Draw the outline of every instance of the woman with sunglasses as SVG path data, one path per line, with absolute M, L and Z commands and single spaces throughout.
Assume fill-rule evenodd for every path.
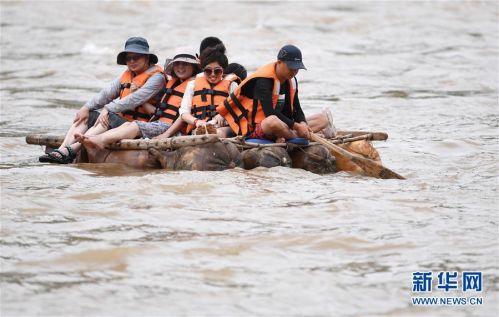
M 75 139 L 75 135 L 97 135 L 131 120 L 149 121 L 155 109 L 153 105 L 145 106 L 144 104 L 156 102 L 154 97 L 165 87 L 165 80 L 160 66 L 155 65 L 158 60 L 157 56 L 149 52 L 149 46 L 147 40 L 141 37 L 132 37 L 126 41 L 124 50 L 117 55 L 117 64 L 126 65 L 127 69 L 106 88 L 87 102 L 76 114 L 73 123 L 60 147 L 49 153 L 39 157 L 39 162 L 44 162 L 64 164 L 72 163 L 81 147 L 80 143 Z M 96 109 L 102 109 L 100 113 Z
M 224 53 L 225 49 L 222 45 L 218 45 L 204 49 L 200 57 L 200 61 L 203 73 L 197 75 L 196 78 L 188 83 L 181 105 L 180 112 L 181 119 L 188 124 L 186 133 L 191 133 L 195 128 L 209 124 L 214 125 L 217 129 L 217 134 L 221 137 L 228 137 L 232 132 L 224 120 L 216 111 L 217 105 L 221 104 L 237 86 L 238 77 L 232 74 L 224 75 L 224 70 L 228 64 L 228 60 Z
M 116 142 L 123 139 L 133 139 L 138 137 L 151 138 L 167 138 L 172 136 L 185 127 L 185 123 L 179 117 L 179 109 L 187 84 L 199 70 L 199 63 L 194 55 L 184 53 L 177 55 L 165 65 L 165 76 L 170 78 L 167 83 L 165 89 L 160 96 L 161 100 L 157 108 L 149 104 L 146 105 L 155 108 L 155 114 L 151 120 L 158 120 L 149 122 L 138 121 L 128 122 L 116 128 L 107 131 L 102 134 L 91 136 L 76 134 L 75 138 L 87 147 L 99 149 L 104 149 L 106 145 Z

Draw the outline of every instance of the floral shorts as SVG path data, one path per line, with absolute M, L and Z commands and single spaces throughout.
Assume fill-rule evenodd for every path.
M 171 124 L 168 124 L 161 121 L 146 122 L 140 121 L 135 121 L 135 122 L 138 126 L 141 132 L 143 138 L 147 138 L 151 139 L 163 133 L 168 130 L 171 126 Z

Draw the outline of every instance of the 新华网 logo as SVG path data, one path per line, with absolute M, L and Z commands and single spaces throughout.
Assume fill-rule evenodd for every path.
M 438 272 L 434 278 L 433 272 L 412 272 L 412 293 L 431 293 L 435 291 L 439 292 L 443 292 L 438 295 L 444 294 L 446 296 L 428 297 L 411 297 L 412 305 L 445 305 L 449 306 L 458 305 L 483 305 L 483 297 L 447 296 L 453 291 L 469 294 L 472 292 L 477 293 L 482 292 L 483 286 L 483 277 L 482 272 L 474 271 L 465 271 L 461 273 L 453 271 Z

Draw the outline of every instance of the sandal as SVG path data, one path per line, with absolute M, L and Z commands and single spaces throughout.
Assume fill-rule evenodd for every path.
M 43 163 L 48 163 L 67 164 L 72 163 L 76 157 L 76 153 L 72 148 L 72 147 L 68 145 L 68 146 L 64 147 L 68 150 L 68 154 L 63 153 L 63 152 L 58 149 L 56 149 L 53 151 L 47 154 L 43 155 L 39 157 L 39 161 Z M 55 155 L 54 153 L 59 153 L 59 155 Z

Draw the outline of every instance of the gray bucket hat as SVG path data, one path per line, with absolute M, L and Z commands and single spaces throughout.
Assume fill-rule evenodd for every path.
M 172 75 L 173 64 L 180 61 L 192 64 L 195 66 L 194 73 L 198 73 L 197 72 L 199 68 L 199 62 L 195 57 L 194 55 L 188 54 L 176 54 L 173 59 L 168 62 L 168 64 L 165 64 L 165 73 L 169 75 Z
M 151 63 L 155 65 L 158 61 L 158 57 L 156 55 L 149 52 L 149 46 L 147 40 L 141 37 L 131 37 L 126 41 L 124 50 L 117 55 L 117 64 L 122 65 L 126 65 L 126 53 L 130 52 L 131 53 L 143 54 L 148 55 Z

